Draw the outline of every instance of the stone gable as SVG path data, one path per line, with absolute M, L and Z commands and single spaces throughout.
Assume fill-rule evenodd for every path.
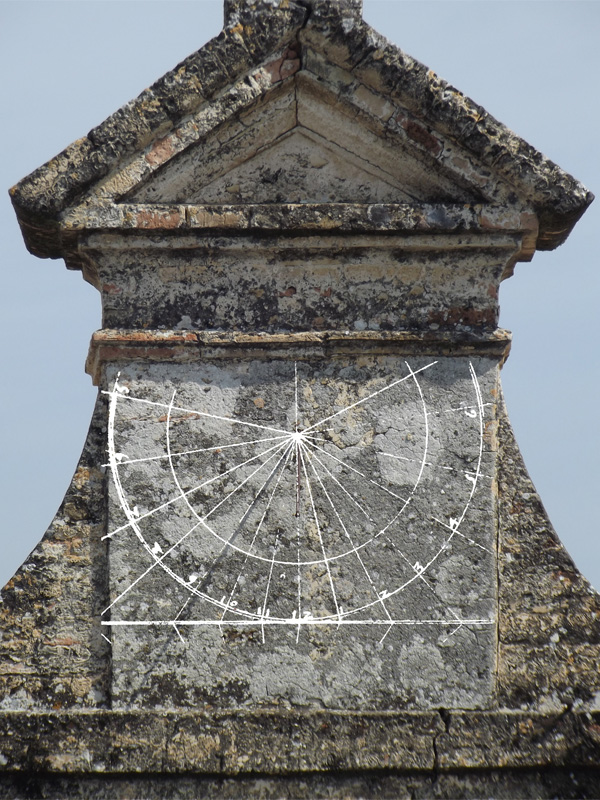
M 510 333 L 498 328 L 498 288 L 517 263 L 562 243 L 593 197 L 583 186 L 361 20 L 360 2 L 227 1 L 224 31 L 133 101 L 10 190 L 27 246 L 41 257 L 61 257 L 100 291 L 103 327 L 93 335 L 86 368 L 100 392 L 83 455 L 60 510 L 37 548 L 3 591 L 0 672 L 0 795 L 179 796 L 436 796 L 594 796 L 598 773 L 600 601 L 566 554 L 527 475 L 501 399 L 500 370 L 510 350 Z

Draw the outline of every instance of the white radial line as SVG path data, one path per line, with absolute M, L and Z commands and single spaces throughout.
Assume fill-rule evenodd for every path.
M 307 443 L 337 462 L 341 464 L 348 469 L 357 474 L 362 478 L 377 487 L 382 491 L 390 495 L 404 503 L 408 502 L 407 499 L 400 496 L 368 477 L 368 476 L 346 462 L 332 454 L 314 442 L 308 441 Z
M 304 432 L 302 432 L 303 437 L 305 440 L 314 441 L 319 441 L 324 442 L 331 441 L 324 437 L 313 434 L 304 434 Z
M 381 605 L 390 622 L 392 618 L 383 600 L 380 596 L 369 572 L 361 556 L 359 551 L 356 547 L 353 540 L 342 519 L 320 476 L 315 468 L 311 458 L 309 456 L 309 463 L 331 507 L 352 547 L 352 551 L 356 556 L 367 578 L 371 589 L 377 600 Z M 311 456 L 307 449 L 306 451 L 307 455 Z
M 451 531 L 452 535 L 447 539 L 449 543 L 455 534 L 471 544 L 485 551 L 493 554 L 492 550 L 479 543 L 463 533 L 457 527 L 444 522 L 437 517 L 432 516 L 429 517 L 443 527 Z
M 271 562 L 269 570 L 269 574 L 262 607 L 260 610 L 262 619 L 268 618 L 268 609 L 267 604 L 270 591 L 270 586 L 275 563 L 275 557 L 279 544 L 280 533 L 277 533 Z M 264 625 L 262 631 L 262 638 L 264 644 Z
M 251 502 L 247 510 L 242 517 L 243 520 L 248 511 L 257 499 L 280 466 L 284 462 L 279 473 L 274 487 L 270 495 L 265 509 L 253 535 L 252 540 L 230 594 L 225 607 L 222 612 L 221 619 L 224 619 L 226 613 L 231 606 L 235 592 L 246 565 L 268 512 L 284 471 L 291 452 L 293 448 L 292 444 L 288 444 L 288 449 L 284 451 L 280 458 L 269 474 L 267 478 L 258 492 Z
M 412 564 L 405 554 L 401 551 L 391 539 L 386 535 L 388 541 L 404 560 L 423 582 L 439 602 L 459 621 L 458 615 L 448 606 L 444 602 L 439 596 L 433 587 L 426 579 L 423 574 L 425 568 L 416 569 L 414 564 Z
M 289 434 L 286 435 L 282 434 L 275 437 L 268 437 L 259 439 L 242 441 L 225 445 L 218 445 L 206 448 L 200 448 L 177 452 L 171 452 L 171 457 L 176 457 L 206 452 L 213 452 L 227 449 L 244 447 L 244 446 L 280 440 L 287 438 Z M 122 460 L 118 462 L 120 466 L 137 463 L 156 461 L 169 458 L 169 454 L 162 454 L 157 456 L 133 459 Z
M 249 475 L 242 481 L 230 492 L 215 506 L 201 518 L 204 522 L 210 516 L 222 505 L 226 502 L 248 482 L 253 477 L 261 470 L 274 458 L 275 458 L 280 450 L 288 445 L 287 440 L 278 445 L 276 450 L 268 459 L 263 462 Z M 260 493 L 266 484 L 263 484 L 263 486 L 259 492 Z M 252 502 L 255 500 L 258 495 L 256 495 Z
M 172 625 L 178 636 L 181 642 L 185 644 L 185 641 L 179 630 L 179 629 L 176 623 L 174 622 L 173 621 Z
M 121 526 L 110 533 L 105 535 L 102 539 L 111 538 L 118 533 L 133 525 L 134 522 L 138 522 L 157 513 L 167 507 L 183 499 L 191 509 L 191 506 L 187 497 L 204 487 L 214 482 L 222 479 L 233 472 L 286 445 L 286 441 L 283 436 L 284 441 L 276 444 L 256 455 L 234 466 L 222 473 L 195 486 L 188 490 L 184 491 L 175 477 L 175 481 L 181 494 L 137 517 L 133 516 L 127 524 Z M 174 471 L 171 460 L 171 467 L 173 473 Z M 197 518 L 201 518 L 196 514 Z
M 426 462 L 425 466 L 432 467 L 441 470 L 450 471 L 468 476 L 474 476 L 476 473 L 470 470 L 466 470 L 458 467 L 451 467 L 443 465 L 434 464 L 433 462 Z M 390 458 L 406 462 L 417 463 L 421 460 L 419 459 L 412 459 L 404 456 L 400 456 L 390 453 L 381 451 L 380 455 L 390 457 Z M 480 473 L 480 477 L 488 478 L 488 479 L 493 480 L 492 476 Z M 125 461 L 120 463 L 126 463 Z
M 278 548 L 280 535 L 278 531 L 276 538 L 270 565 L 269 574 L 262 609 L 262 617 L 266 617 L 267 611 L 267 606 L 270 587 L 275 561 L 275 555 Z M 285 462 L 279 475 L 277 481 L 277 482 L 270 499 L 269 506 L 275 492 L 293 451 L 293 446 L 290 446 L 285 455 Z M 260 523 L 262 525 L 268 509 L 267 507 Z M 263 630 L 263 643 L 264 641 L 264 628 Z
M 351 404 L 309 426 L 303 430 L 303 434 L 319 427 L 326 422 L 338 416 L 355 407 L 365 403 L 382 393 L 387 391 L 395 386 L 400 384 L 417 374 L 435 365 L 438 361 L 434 361 L 421 368 L 415 372 L 411 371 L 409 375 L 394 381 L 390 384 Z
M 454 411 L 464 411 L 475 410 L 477 413 L 479 410 L 479 404 L 475 405 L 464 405 L 457 407 L 452 407 L 444 411 L 444 413 L 450 413 Z M 482 403 L 481 406 L 483 407 L 493 405 L 489 402 L 487 403 Z
M 338 479 L 319 458 L 315 452 L 312 452 L 311 455 L 328 475 L 357 507 L 370 522 L 376 523 L 366 510 L 356 499 L 343 485 Z
M 174 550 L 195 530 L 203 523 L 199 520 L 194 526 L 183 535 L 180 539 L 158 558 L 143 541 L 146 548 L 155 560 L 146 570 L 142 573 L 114 600 L 106 607 L 102 613 L 103 615 L 125 596 L 147 575 L 157 566 L 162 564 L 165 558 Z M 177 580 L 171 570 L 166 571 Z M 177 581 L 179 582 L 183 584 L 183 581 Z
M 173 621 L 176 622 L 180 619 L 179 618 L 187 606 L 190 602 L 192 598 L 191 596 L 187 598 L 187 599 L 181 608 L 177 615 Z
M 298 383 L 297 366 L 297 362 L 294 362 L 294 373 L 295 395 L 295 425 L 294 429 L 297 433 L 298 430 L 299 418 L 298 393 Z
M 302 463 L 302 467 L 304 474 L 309 495 L 311 505 L 325 564 L 338 620 L 342 618 L 338 603 L 332 576 L 329 565 L 329 561 L 326 554 L 314 500 L 310 481 L 306 467 L 304 456 L 304 447 L 299 447 L 299 453 Z
M 297 548 L 297 600 L 298 602 L 297 615 L 299 621 L 302 615 L 302 588 L 300 556 L 301 550 L 300 523 L 300 516 L 301 510 L 299 510 L 296 520 Z M 298 643 L 300 634 L 300 621 L 298 625 L 296 637 L 296 643 Z M 296 458 L 298 461 L 299 455 L 299 449 L 296 445 Z
M 290 434 L 286 430 L 238 419 L 238 418 L 217 415 L 193 409 L 173 406 L 172 411 L 179 411 L 198 416 L 205 417 L 233 424 L 284 434 Z M 169 404 L 157 402 L 118 393 L 114 392 L 103 391 L 102 393 L 111 396 L 116 393 L 123 399 L 147 405 L 164 409 L 169 409 Z

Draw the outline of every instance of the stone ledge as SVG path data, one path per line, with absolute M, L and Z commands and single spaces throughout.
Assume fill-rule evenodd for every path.
M 129 711 L 103 711 L 71 713 L 6 712 L 0 715 L 1 772 L 111 774 L 138 773 L 238 775 L 249 773 L 269 775 L 348 770 L 405 770 L 445 772 L 460 769 L 583 767 L 597 765 L 600 752 L 600 713 L 454 712 L 392 712 L 266 711 L 196 713 Z
M 134 797 L 146 800 L 163 800 L 170 797 L 179 800 L 238 800 L 242 798 L 313 800 L 320 798 L 331 800 L 364 800 L 369 797 L 384 800 L 423 798 L 430 800 L 464 800 L 532 798 L 551 800 L 558 798 L 597 798 L 600 779 L 600 767 L 572 769 L 563 767 L 538 770 L 459 770 L 454 772 L 373 770 L 349 773 L 338 770 L 279 776 L 249 775 L 230 777 L 216 775 L 99 775 L 95 774 L 75 775 L 32 773 L 6 773 L 0 777 L 0 800 L 31 798 L 52 798 L 86 800 L 111 800 Z
M 12 771 L 70 773 L 120 773 L 133 772 L 180 773 L 193 772 L 232 775 L 251 772 L 278 774 L 322 770 L 390 768 L 432 770 L 435 760 L 433 742 L 444 726 L 437 712 L 421 713 L 377 713 L 261 711 L 247 712 L 181 713 L 100 711 L 89 713 L 36 713 L 8 712 L 0 715 L 0 771 Z
M 61 226 L 64 231 L 121 230 L 154 231 L 170 231 L 178 229 L 241 231 L 308 232 L 418 232 L 522 232 L 528 237 L 527 248 L 533 254 L 538 231 L 537 218 L 533 213 L 491 204 L 363 203 L 332 202 L 328 203 L 260 203 L 238 204 L 168 204 L 126 203 L 84 206 L 62 217 Z
M 179 363 L 216 358 L 271 357 L 277 353 L 290 357 L 321 357 L 335 352 L 380 355 L 390 354 L 454 356 L 471 355 L 498 358 L 504 362 L 510 350 L 511 336 L 509 332 L 499 329 L 490 334 L 395 331 L 318 331 L 269 334 L 265 333 L 252 334 L 197 331 L 104 329 L 93 333 L 85 370 L 92 378 L 95 385 L 100 384 L 103 364 L 118 361 L 139 360 Z

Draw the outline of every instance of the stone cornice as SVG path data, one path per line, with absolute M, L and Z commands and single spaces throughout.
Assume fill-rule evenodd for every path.
M 156 362 L 184 363 L 207 358 L 250 358 L 273 357 L 279 353 L 289 357 L 296 353 L 302 358 L 330 357 L 336 353 L 353 353 L 379 355 L 387 354 L 476 356 L 497 358 L 504 362 L 510 350 L 511 337 L 509 332 L 499 329 L 490 334 L 452 333 L 431 331 L 419 332 L 402 331 L 392 332 L 360 331 L 315 331 L 298 333 L 256 334 L 201 331 L 125 330 L 104 329 L 93 334 L 86 366 L 86 370 L 97 386 L 101 381 L 103 364 L 114 362 L 136 360 Z
M 0 716 L 0 740 L 3 758 L 0 774 L 24 770 L 35 773 L 169 774 L 196 773 L 230 776 L 250 773 L 277 775 L 319 771 L 372 770 L 450 771 L 455 769 L 528 768 L 597 766 L 600 747 L 600 712 L 585 713 L 560 710 L 542 713 L 512 711 L 416 712 L 389 711 L 383 712 L 277 710 L 176 712 L 115 710 L 71 712 L 3 712 Z
M 422 122 L 410 125 L 406 132 L 418 143 L 437 130 L 458 143 L 479 161 L 514 187 L 517 195 L 533 208 L 541 224 L 536 248 L 549 250 L 561 244 L 594 196 L 583 186 L 467 98 L 380 35 L 355 15 L 343 16 L 339 4 L 316 4 L 310 9 L 288 0 L 278 5 L 250 4 L 241 22 L 223 32 L 84 137 L 24 179 L 10 191 L 27 245 L 33 253 L 45 257 L 60 257 L 63 253 L 59 217 L 64 211 L 77 205 L 83 194 L 115 169 L 128 157 L 164 136 L 188 115 L 226 90 L 230 84 L 258 66 L 279 58 L 287 43 L 299 39 L 304 48 L 312 49 L 349 72 L 363 84 L 405 104 Z M 273 82 L 282 81 L 281 75 L 273 77 Z

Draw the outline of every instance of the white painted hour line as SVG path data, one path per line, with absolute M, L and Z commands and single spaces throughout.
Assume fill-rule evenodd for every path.
M 349 470 L 355 473 L 368 482 L 378 487 L 379 489 L 406 504 L 407 499 L 400 496 L 383 486 L 341 459 L 330 453 L 326 450 L 313 442 L 308 441 L 307 444 L 309 444 L 332 459 L 341 464 Z
M 411 563 L 404 553 L 386 536 L 388 540 L 401 557 L 416 574 L 440 603 L 444 601 L 440 598 L 435 590 L 423 575 L 426 568 L 422 566 L 420 569 L 416 566 L 419 564 L 418 560 L 415 564 Z M 458 620 L 458 615 L 448 606 L 444 605 L 446 610 Z
M 163 554 L 158 558 L 154 555 L 155 561 L 142 573 L 102 611 L 102 616 L 106 613 L 117 603 L 124 597 L 145 577 L 157 566 L 162 563 L 167 556 L 172 552 L 192 533 L 201 525 L 201 521 L 199 521 L 189 530 L 173 545 Z
M 275 556 L 279 545 L 280 533 L 278 531 L 276 536 L 269 572 L 263 603 L 261 609 L 262 617 L 266 617 L 268 613 L 268 601 L 271 583 L 275 562 Z M 277 483 L 274 489 L 269 502 L 269 507 L 281 478 L 286 468 L 291 455 L 293 451 L 293 447 L 291 445 L 286 452 L 286 459 L 277 480 Z M 264 642 L 264 627 L 262 630 L 263 644 Z M 261 523 L 261 525 L 267 512 L 266 510 Z
M 319 458 L 315 452 L 311 452 L 312 456 L 328 475 L 339 487 L 347 496 L 350 500 L 363 514 L 369 521 L 375 524 L 375 521 L 356 499 L 343 485 L 338 479 Z
M 243 441 L 225 445 L 219 445 L 206 448 L 200 448 L 177 452 L 171 452 L 171 458 L 208 452 L 219 452 L 223 450 L 248 446 L 268 442 L 281 441 L 290 435 L 281 435 L 274 437 L 268 437 L 259 439 Z M 133 459 L 121 460 L 117 463 L 122 466 L 129 464 L 157 461 L 169 458 L 169 454 L 165 453 L 157 456 Z M 110 466 L 110 464 L 106 464 L 105 466 Z
M 299 450 L 299 454 L 301 461 L 314 518 L 315 523 L 324 560 L 330 585 L 333 600 L 338 618 L 341 619 L 341 614 L 329 565 L 329 561 L 326 554 L 317 512 L 315 505 L 310 481 L 306 467 L 304 456 L 304 449 L 302 446 Z
M 358 549 L 355 545 L 353 540 L 342 519 L 321 478 L 315 468 L 308 450 L 304 448 L 308 458 L 310 466 L 316 477 L 326 498 L 330 505 L 340 525 L 352 548 L 352 551 L 356 556 L 364 572 L 370 587 L 376 599 L 381 605 L 390 622 L 392 618 L 386 606 L 377 589 L 371 576 L 366 567 Z
M 297 362 L 294 362 L 294 373 L 295 395 L 295 422 L 294 431 L 297 432 L 299 425 L 299 417 L 298 394 L 298 383 L 297 366 Z
M 466 476 L 476 476 L 475 472 L 458 467 L 451 467 L 443 465 L 438 465 L 431 462 L 426 462 L 425 465 L 436 469 L 458 473 Z M 389 457 L 400 461 L 414 463 L 419 463 L 421 459 L 414 459 L 382 451 L 380 455 Z M 482 473 L 478 476 L 492 480 L 493 480 L 493 477 Z
M 189 414 L 208 418 L 248 427 L 289 435 L 289 431 L 282 429 L 225 416 L 217 415 L 193 409 L 173 406 L 171 410 L 182 412 Z M 169 404 L 152 401 L 123 394 L 115 391 L 112 392 L 106 391 L 101 392 L 112 397 L 115 396 L 120 400 L 126 400 L 164 409 L 170 408 Z
M 270 508 L 274 496 L 276 492 L 293 448 L 290 443 L 282 455 L 257 493 L 251 502 L 249 508 L 244 514 L 240 522 L 244 519 L 250 508 L 256 501 L 275 473 L 281 467 L 275 485 L 270 495 L 265 509 L 253 535 L 251 543 L 246 554 L 239 572 L 229 596 L 226 606 L 222 612 L 221 619 L 224 619 L 226 612 L 231 606 L 235 592 L 248 560 L 251 555 L 254 545 Z
M 301 561 L 300 555 L 301 551 L 300 520 L 301 510 L 296 518 L 297 557 L 297 600 L 298 604 L 297 613 L 298 620 L 300 620 L 302 615 L 302 588 Z M 296 643 L 298 643 L 300 634 L 300 626 L 299 624 L 296 633 Z M 298 454 L 296 451 L 296 456 L 298 459 Z
M 282 437 L 283 441 L 276 444 L 256 455 L 232 467 L 224 472 L 197 485 L 160 505 L 134 519 L 136 523 L 159 512 L 173 504 L 184 499 L 208 485 L 222 479 L 228 475 L 268 454 L 280 449 L 286 445 L 287 441 L 286 437 Z M 124 530 L 132 526 L 131 519 L 127 524 L 123 525 L 102 537 L 102 540 L 112 537 Z M 113 468 L 113 474 L 118 473 L 117 469 Z
M 456 407 L 452 407 L 444 411 L 444 413 L 450 413 L 456 411 L 469 411 L 474 410 L 477 414 L 479 410 L 479 404 L 474 405 L 463 405 Z M 480 407 L 491 406 L 493 403 L 489 402 L 487 403 L 482 403 Z
M 178 626 L 174 621 L 172 624 L 174 629 L 176 632 L 181 642 L 185 644 L 185 640 L 181 634 L 181 633 Z
M 456 526 L 450 525 L 435 517 L 429 517 L 440 525 L 449 530 L 453 533 L 464 539 L 472 545 L 477 547 L 489 553 L 494 554 L 492 550 L 477 542 L 468 536 L 462 533 Z M 453 537 L 451 536 L 448 541 Z
M 183 541 L 201 525 L 207 527 L 205 521 L 217 508 L 225 502 L 243 485 L 249 480 L 273 458 L 278 454 L 274 453 L 263 463 L 220 502 L 201 518 L 198 518 L 198 522 L 189 530 L 172 546 L 163 554 L 159 558 L 154 554 L 155 561 L 101 613 L 105 614 L 107 611 L 125 596 L 128 592 L 157 566 L 162 565 L 167 556 L 171 554 Z M 285 447 L 285 443 L 278 445 L 278 449 Z M 134 521 L 139 521 L 141 517 Z
M 437 360 L 415 371 L 411 370 L 409 375 L 394 381 L 390 384 L 353 403 L 322 419 L 310 426 L 304 429 L 303 434 L 311 430 L 318 428 L 326 422 L 342 414 L 355 407 L 365 403 L 382 393 L 387 391 L 395 386 L 400 384 L 417 374 L 437 364 Z
M 361 619 L 339 619 L 335 616 L 321 618 L 305 617 L 299 619 L 295 617 L 282 619 L 268 617 L 264 619 L 258 617 L 247 620 L 177 620 L 177 626 L 253 627 L 270 626 L 288 626 L 292 627 L 313 626 L 361 626 L 365 625 L 374 626 L 445 626 L 455 626 L 459 624 L 465 626 L 477 626 L 496 625 L 496 620 L 487 618 L 445 619 L 396 619 L 390 620 L 381 618 Z M 102 620 L 101 625 L 109 627 L 126 627 L 173 626 L 173 620 L 157 620 L 139 621 L 117 620 Z
M 190 602 L 192 598 L 192 595 L 189 596 L 185 602 L 176 616 L 174 621 L 178 621 L 181 615 L 187 606 Z

